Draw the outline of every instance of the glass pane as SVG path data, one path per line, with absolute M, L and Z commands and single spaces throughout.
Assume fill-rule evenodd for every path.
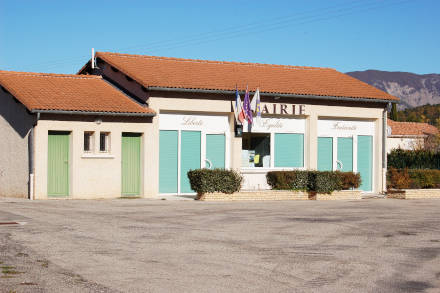
M 242 167 L 261 167 L 270 168 L 270 133 L 243 133 L 242 142 Z
M 100 133 L 100 152 L 101 150 L 103 152 L 107 150 L 106 145 L 106 133 Z

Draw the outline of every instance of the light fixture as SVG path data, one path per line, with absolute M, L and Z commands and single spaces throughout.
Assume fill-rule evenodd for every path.
M 243 126 L 241 125 L 235 125 L 235 137 L 242 137 L 243 130 Z

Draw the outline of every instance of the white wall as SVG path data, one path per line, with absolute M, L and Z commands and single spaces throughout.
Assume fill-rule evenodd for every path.
M 391 150 L 401 148 L 399 149 L 408 150 L 412 150 L 418 147 L 423 147 L 424 143 L 424 138 L 416 137 L 405 137 L 401 136 L 403 137 L 388 137 L 387 140 L 387 153 L 391 153 Z
M 35 166 L 36 170 L 35 175 L 35 198 L 40 199 L 47 198 L 47 171 L 48 149 L 48 131 L 71 131 L 70 142 L 70 198 L 115 198 L 121 196 L 121 138 L 123 132 L 129 132 L 142 133 L 142 146 L 141 157 L 142 175 L 141 196 L 147 197 L 152 196 L 148 187 L 155 183 L 151 182 L 152 171 L 149 167 L 149 162 L 146 153 L 151 153 L 152 143 L 148 138 L 148 134 L 152 132 L 152 124 L 147 122 L 141 122 L 133 123 L 128 120 L 124 122 L 116 122 L 111 118 L 101 117 L 102 123 L 98 124 L 93 121 L 70 121 L 48 120 L 40 120 L 35 130 L 36 145 L 35 146 L 36 157 Z M 83 150 L 83 137 L 84 131 L 95 131 L 95 154 L 85 154 Z M 110 145 L 111 151 L 107 154 L 99 152 L 99 132 L 111 132 Z M 66 119 L 69 117 L 65 115 Z
M 367 121 L 374 125 L 373 136 L 374 134 L 374 180 L 373 192 L 381 192 L 383 188 L 382 151 L 382 117 L 383 109 L 378 107 L 360 107 L 355 103 L 351 103 L 351 105 L 341 106 L 334 102 L 330 103 L 335 105 L 316 104 L 319 102 L 314 101 L 315 104 L 309 104 L 302 102 L 300 103 L 305 105 L 305 114 L 299 117 L 305 118 L 305 144 L 304 146 L 305 156 L 304 160 L 306 169 L 317 169 L 317 148 L 318 126 L 318 119 L 325 119 Z M 203 115 L 216 114 L 224 114 L 229 115 L 231 139 L 231 149 L 230 156 L 231 168 L 241 170 L 241 138 L 234 137 L 234 116 L 231 101 L 226 99 L 216 98 L 206 99 L 206 96 L 201 95 L 181 94 L 165 94 L 161 97 L 160 93 L 156 93 L 148 99 L 149 106 L 155 110 L 158 114 L 163 113 L 188 114 L 194 113 Z M 158 156 L 151 157 L 151 167 L 155 169 L 152 190 L 153 195 L 158 192 L 158 184 L 159 180 L 158 176 L 159 164 Z M 159 115 L 153 119 L 153 126 L 154 130 L 149 134 L 155 137 L 149 138 L 155 145 L 153 149 L 159 151 L 158 138 L 158 125 Z M 252 189 L 249 184 L 254 185 L 264 179 L 261 170 L 255 170 L 255 177 L 260 178 L 255 180 L 249 177 L 249 171 L 245 174 L 247 182 L 246 187 Z M 298 118 L 298 116 L 290 116 L 272 115 L 269 117 L 284 117 Z M 296 101 L 292 100 L 290 104 L 285 101 L 276 101 L 290 106 Z M 260 183 L 261 188 L 267 188 L 264 182 Z

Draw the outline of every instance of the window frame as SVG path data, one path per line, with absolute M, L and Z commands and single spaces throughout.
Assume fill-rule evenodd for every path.
M 110 153 L 111 149 L 111 138 L 110 140 L 111 132 L 101 131 L 99 137 L 99 152 L 102 153 Z M 101 147 L 104 146 L 104 148 Z M 104 141 L 103 139 L 104 136 Z
M 95 132 L 93 131 L 84 131 L 83 136 L 83 152 L 86 153 L 94 153 L 94 136 Z M 88 138 L 88 148 L 86 151 L 86 136 L 89 135 Z

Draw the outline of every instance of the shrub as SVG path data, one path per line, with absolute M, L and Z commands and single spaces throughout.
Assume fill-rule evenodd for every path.
M 310 191 L 314 191 L 320 193 L 330 193 L 336 190 L 342 190 L 342 185 L 341 176 L 338 176 L 337 172 L 329 171 L 309 171 L 309 182 L 308 186 Z
M 297 170 L 293 171 L 276 171 L 268 172 L 266 176 L 267 182 L 273 189 L 280 190 L 297 190 L 312 191 L 320 193 L 330 193 L 337 190 L 356 188 L 360 187 L 360 175 L 352 172 L 326 171 L 310 171 Z
M 361 182 L 361 177 L 359 173 L 349 172 L 337 172 L 339 171 L 335 172 L 340 174 L 339 175 L 341 178 L 341 182 L 342 186 L 341 188 L 342 190 L 346 190 L 355 188 L 359 188 L 362 181 Z
M 267 182 L 273 189 L 278 190 L 307 190 L 308 179 L 308 175 L 306 172 L 297 170 L 299 171 L 278 171 L 268 172 L 266 176 Z
M 414 189 L 418 189 L 439 188 L 440 186 L 440 170 L 419 170 L 411 169 L 413 170 L 408 170 L 408 172 L 410 179 L 410 188 Z
M 427 169 L 423 170 L 417 169 L 401 169 L 389 168 L 387 175 L 387 187 L 390 189 L 421 189 L 436 188 L 440 188 L 440 170 L 431 170 Z
M 219 192 L 231 194 L 240 190 L 243 178 L 239 173 L 233 170 L 217 169 L 198 169 L 194 170 L 190 170 L 187 174 L 191 185 L 191 189 L 195 191 L 199 194 L 202 194 L 212 192 Z
M 394 149 L 388 154 L 387 158 L 388 164 L 388 168 L 405 169 L 403 168 L 416 169 L 440 169 L 440 152 L 435 152 L 427 150 L 410 150 Z
M 409 184 L 410 180 L 409 176 L 408 171 L 407 169 L 400 169 L 392 168 L 392 167 L 388 169 L 387 174 L 387 188 L 390 189 L 404 189 L 409 188 Z

